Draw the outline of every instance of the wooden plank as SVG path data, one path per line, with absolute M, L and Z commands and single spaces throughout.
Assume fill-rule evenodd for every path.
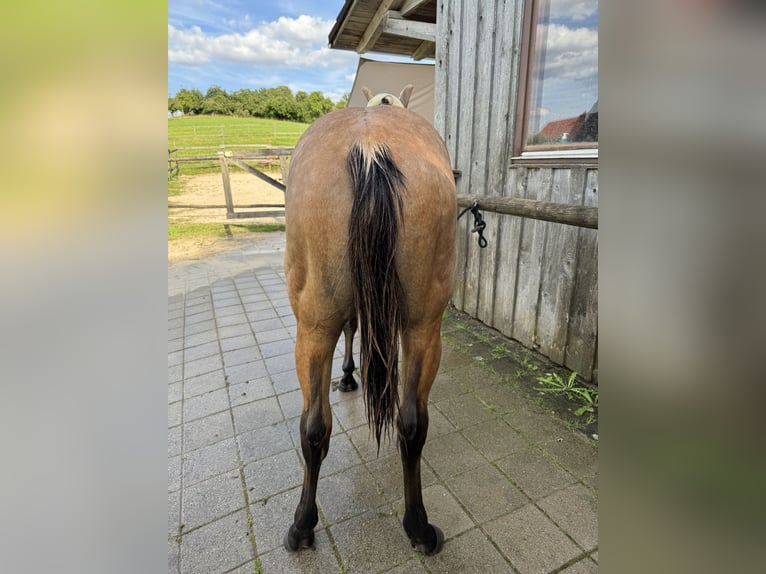
M 413 60 L 419 61 L 428 56 L 435 51 L 435 43 L 430 41 L 423 41 L 418 47 L 412 54 Z
M 496 283 L 494 295 L 493 316 L 492 326 L 510 338 L 513 333 L 513 326 L 520 247 L 521 232 L 524 219 L 517 217 L 500 217 L 498 228 L 498 254 L 496 272 Z M 505 196 L 524 198 L 526 190 L 527 169 L 522 167 L 510 170 L 509 176 L 504 191 Z
M 471 149 L 473 134 L 473 114 L 468 112 L 473 110 L 475 84 L 478 7 L 477 2 L 460 2 L 461 10 L 458 27 L 461 37 L 460 59 L 455 68 L 450 68 L 450 75 L 455 74 L 459 82 L 459 90 L 455 113 L 458 121 L 454 144 L 456 153 L 453 157 L 456 163 L 454 167 L 462 171 L 462 176 L 457 182 L 458 194 L 469 194 L 471 175 Z M 467 276 L 467 255 L 469 247 L 469 231 L 472 226 L 470 221 L 465 222 L 458 238 L 458 278 L 453 296 L 454 305 L 461 310 L 465 310 L 464 304 Z
M 284 184 L 272 178 L 258 170 L 233 157 L 228 159 L 231 163 L 264 181 L 279 189 L 284 192 L 286 188 Z
M 356 51 L 361 54 L 371 50 L 382 33 L 386 18 L 388 12 L 395 0 L 382 0 L 372 19 L 369 22 L 365 31 L 356 47 Z
M 485 195 L 493 192 L 488 187 L 489 122 L 492 112 L 492 107 L 498 103 L 493 97 L 493 86 L 494 40 L 496 16 L 495 12 L 496 0 L 478 0 L 477 40 L 477 74 L 476 79 L 471 162 L 472 166 L 471 189 L 474 193 Z M 475 299 L 468 297 L 467 311 L 487 325 L 491 322 L 492 312 L 495 270 L 497 216 L 493 213 L 484 213 L 484 219 L 486 224 L 485 233 L 488 243 L 486 248 L 482 248 L 474 241 L 475 248 L 469 261 L 469 273 L 475 276 Z M 495 188 L 495 196 L 499 195 L 499 189 Z
M 525 219 L 523 224 L 518 267 L 517 293 L 515 303 L 513 332 L 512 336 L 526 346 L 535 350 L 538 346 L 535 337 L 535 331 L 540 290 L 541 270 L 545 244 L 546 230 L 546 223 L 540 221 Z M 527 186 L 527 196 L 536 199 L 545 200 L 549 197 L 551 186 L 551 170 L 533 169 L 528 171 Z
M 403 18 L 400 12 L 389 9 L 383 22 L 382 32 L 388 34 L 392 34 L 400 37 L 411 38 L 423 41 L 435 42 L 436 38 L 436 27 L 435 23 L 431 23 L 416 21 L 410 21 Z
M 472 205 L 474 201 L 478 202 L 480 210 L 489 211 L 539 220 L 594 229 L 598 229 L 598 207 L 570 205 L 544 201 L 516 198 L 493 198 L 481 196 L 467 196 L 459 195 L 457 199 L 458 207 L 466 207 Z M 553 171 L 547 168 L 528 168 L 532 170 Z
M 400 9 L 401 14 L 406 17 L 409 16 L 415 12 L 420 8 L 429 3 L 432 0 L 406 0 Z
M 219 156 L 220 160 L 222 177 L 223 181 L 225 201 L 227 209 L 227 218 L 232 217 L 234 212 L 230 180 L 227 159 L 224 153 L 220 153 Z
M 569 315 L 569 326 L 564 364 L 588 380 L 592 377 L 596 352 L 598 321 L 598 236 L 596 231 L 588 229 L 578 229 L 577 262 L 574 290 Z M 584 205 L 593 206 L 598 205 L 598 170 L 588 169 L 585 178 Z
M 536 340 L 540 346 L 539 351 L 558 364 L 563 364 L 567 339 L 569 311 L 573 292 L 577 245 L 577 228 L 570 226 L 546 223 L 547 231 L 543 261 L 539 307 L 536 329 Z M 553 170 L 551 200 L 560 203 L 582 203 L 583 194 L 584 170 L 580 169 L 561 169 Z

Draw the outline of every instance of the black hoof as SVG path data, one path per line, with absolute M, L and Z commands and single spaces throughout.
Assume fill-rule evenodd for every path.
M 283 538 L 283 542 L 285 549 L 291 552 L 295 552 L 302 549 L 314 549 L 314 534 L 313 530 L 307 532 L 302 534 L 298 532 L 298 531 L 293 524 Z
M 430 543 L 426 542 L 418 543 L 411 540 L 411 544 L 415 550 L 422 552 L 427 556 L 431 556 L 437 554 L 442 550 L 444 543 L 444 535 L 440 528 L 429 524 L 433 530 L 434 536 Z
M 353 375 L 349 373 L 350 374 L 344 374 L 339 383 L 338 388 L 342 392 L 349 392 L 354 391 L 358 389 L 358 384 Z

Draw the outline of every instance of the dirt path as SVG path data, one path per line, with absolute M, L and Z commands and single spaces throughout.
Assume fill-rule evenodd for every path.
M 185 183 L 185 191 L 180 195 L 169 198 L 168 205 L 214 205 L 219 207 L 211 208 L 168 208 L 168 222 L 239 224 L 266 223 L 284 223 L 284 216 L 266 216 L 254 218 L 227 219 L 221 173 L 191 176 L 180 176 Z M 182 261 L 201 259 L 217 253 L 240 247 L 252 240 L 252 234 L 248 233 L 228 237 L 200 237 L 176 239 L 168 242 L 168 265 Z M 276 211 L 268 208 L 261 209 L 245 208 L 236 206 L 256 204 L 284 204 L 284 195 L 281 190 L 249 174 L 233 172 L 230 176 L 235 212 L 252 211 Z M 271 175 L 281 182 L 281 178 L 276 174 Z

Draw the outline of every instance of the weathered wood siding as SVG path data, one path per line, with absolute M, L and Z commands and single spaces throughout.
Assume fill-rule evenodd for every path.
M 527 198 L 576 205 L 597 206 L 598 174 L 597 166 L 557 165 L 513 165 L 511 155 L 517 93 L 523 0 L 440 0 L 437 7 L 437 31 L 435 124 L 445 140 L 455 169 L 463 172 L 457 181 L 458 194 Z M 453 297 L 454 306 L 589 379 L 596 367 L 597 323 L 597 231 L 501 214 L 485 213 L 487 249 L 478 248 L 471 215 L 467 214 L 457 228 L 458 271 Z

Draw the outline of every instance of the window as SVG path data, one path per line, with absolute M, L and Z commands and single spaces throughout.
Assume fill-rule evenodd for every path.
M 515 159 L 569 158 L 598 158 L 598 0 L 530 0 L 525 10 L 523 46 L 519 103 L 514 153 Z

